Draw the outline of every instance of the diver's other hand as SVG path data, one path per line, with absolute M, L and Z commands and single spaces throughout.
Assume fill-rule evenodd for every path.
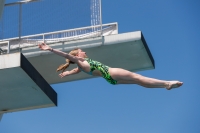
M 46 44 L 44 43 L 40 43 L 42 44 L 38 44 L 38 47 L 42 50 L 51 50 L 52 48 Z
M 69 75 L 69 71 L 65 71 L 65 72 L 59 74 L 59 77 L 62 78 Z

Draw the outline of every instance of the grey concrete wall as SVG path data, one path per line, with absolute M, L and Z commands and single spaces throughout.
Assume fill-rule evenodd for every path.
M 40 74 L 31 64 L 24 56 L 23 54 L 19 53 L 13 53 L 15 54 L 10 54 L 0 55 L 0 109 L 0 114 L 11 112 L 26 110 L 42 108 L 47 107 L 57 106 L 57 94 L 53 89 L 45 80 Z
M 20 65 L 21 67 L 29 76 L 41 89 L 52 101 L 57 107 L 57 94 L 47 82 L 39 73 L 31 64 L 25 57 L 21 52 L 21 65 Z

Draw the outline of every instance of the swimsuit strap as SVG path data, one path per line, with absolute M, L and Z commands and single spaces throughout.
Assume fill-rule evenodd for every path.
M 90 72 L 87 72 L 83 70 L 79 65 L 78 67 L 79 69 L 84 72 L 90 75 L 92 75 L 92 72 L 95 70 L 92 71 L 91 69 Z M 90 66 L 89 60 L 88 59 L 90 58 L 84 58 L 89 64 Z

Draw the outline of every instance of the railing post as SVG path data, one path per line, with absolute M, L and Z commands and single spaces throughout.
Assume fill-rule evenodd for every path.
M 7 53 L 8 55 L 10 52 L 10 42 L 8 40 L 7 44 L 8 42 Z
M 103 35 L 102 26 L 102 11 L 101 0 L 99 0 L 99 8 L 100 12 L 99 10 L 100 14 L 100 25 L 101 27 L 100 26 L 101 32 L 101 37 Z
M 45 43 L 45 35 L 43 33 L 43 43 Z
M 21 52 L 20 46 L 21 40 L 21 31 L 22 17 L 22 4 L 20 2 L 19 7 L 19 30 L 18 28 L 19 32 L 18 35 L 19 33 L 18 37 L 19 35 L 19 52 Z

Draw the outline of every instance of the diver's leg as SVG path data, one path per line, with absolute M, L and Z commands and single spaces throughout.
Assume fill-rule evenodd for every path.
M 147 88 L 165 88 L 169 89 L 179 87 L 184 83 L 177 81 L 170 81 L 160 80 L 156 79 L 143 76 L 139 74 L 134 73 L 120 68 L 109 68 L 109 72 L 111 76 L 114 80 L 117 80 L 118 84 L 137 84 Z

